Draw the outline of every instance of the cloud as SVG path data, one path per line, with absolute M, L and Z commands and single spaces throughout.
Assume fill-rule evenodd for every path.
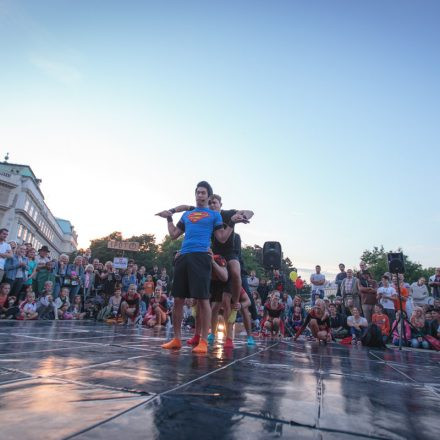
M 40 56 L 32 55 L 30 58 L 30 62 L 42 72 L 46 75 L 52 78 L 61 83 L 68 85 L 76 83 L 80 81 L 83 77 L 82 73 L 75 67 L 60 61 L 51 60 Z

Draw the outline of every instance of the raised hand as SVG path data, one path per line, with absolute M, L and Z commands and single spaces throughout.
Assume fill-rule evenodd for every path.
M 155 214 L 155 215 L 159 216 L 163 218 L 171 217 L 172 215 L 172 213 L 170 211 L 166 210 L 160 212 Z

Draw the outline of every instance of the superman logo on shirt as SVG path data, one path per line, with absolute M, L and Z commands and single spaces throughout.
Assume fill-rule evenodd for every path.
M 207 212 L 192 212 L 188 215 L 188 219 L 193 223 L 196 223 L 201 220 L 207 217 L 209 217 L 210 214 Z

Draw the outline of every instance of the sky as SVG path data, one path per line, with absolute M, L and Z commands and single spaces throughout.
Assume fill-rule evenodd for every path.
M 124 237 L 152 232 L 160 242 L 167 230 L 166 221 L 153 214 L 181 203 L 194 203 L 195 183 L 206 179 L 223 198 L 224 208 L 251 209 L 256 213 L 250 224 L 236 227 L 246 245 L 277 241 L 300 272 L 320 264 L 324 272 L 335 273 L 339 262 L 356 267 L 363 251 L 383 244 L 387 251 L 401 247 L 410 258 L 426 266 L 440 266 L 440 244 L 437 238 L 440 226 L 439 179 L 440 26 L 440 3 L 435 0 L 367 0 L 190 1 L 0 0 L 0 158 L 8 151 L 11 163 L 28 164 L 42 181 L 41 188 L 53 215 L 71 220 L 78 234 L 80 247 L 87 247 L 90 240 L 120 230 Z

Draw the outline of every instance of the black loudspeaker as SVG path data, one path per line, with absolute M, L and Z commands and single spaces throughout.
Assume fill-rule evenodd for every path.
M 394 274 L 398 274 L 398 273 L 402 274 L 405 273 L 403 254 L 402 252 L 398 253 L 388 253 L 387 255 L 389 272 Z
M 265 242 L 263 248 L 263 265 L 266 270 L 274 269 L 280 270 L 281 266 L 281 261 L 282 255 L 281 244 L 278 242 Z

